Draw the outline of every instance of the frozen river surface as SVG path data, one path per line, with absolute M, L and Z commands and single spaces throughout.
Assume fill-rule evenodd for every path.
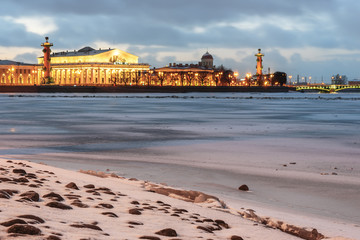
M 359 232 L 360 214 L 360 94 L 248 93 L 189 93 L 185 94 L 98 94 L 48 94 L 0 95 L 0 155 L 7 158 L 31 160 L 69 169 L 89 169 L 114 172 L 124 176 L 165 183 L 174 186 L 201 191 L 218 196 L 235 208 L 256 208 L 262 213 L 286 219 L 293 214 L 303 214 L 303 222 L 297 218 L 297 223 L 315 225 L 307 220 L 314 217 L 327 219 L 340 225 L 352 226 L 351 230 L 341 227 L 332 231 L 343 231 L 352 238 Z M 236 190 L 241 184 L 247 184 L 252 192 L 246 193 Z

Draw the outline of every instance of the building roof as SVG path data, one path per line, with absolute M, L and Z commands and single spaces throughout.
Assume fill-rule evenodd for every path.
M 55 52 L 51 54 L 51 57 L 65 57 L 76 56 L 80 56 L 95 55 L 113 50 L 114 49 L 102 49 L 96 50 L 88 46 L 82 48 L 77 51 L 76 50 L 72 51 L 69 51 Z
M 212 55 L 208 53 L 210 52 L 207 51 L 202 57 L 201 59 L 203 60 L 204 59 L 213 59 Z
M 36 64 L 32 64 L 20 62 L 9 60 L 0 60 L 0 65 L 18 65 L 29 66 L 34 65 Z
M 155 68 L 156 71 L 161 71 L 172 72 L 170 71 L 178 72 L 176 71 L 183 72 L 193 71 L 196 72 L 204 72 L 202 71 L 211 72 L 214 70 L 212 69 L 210 69 L 203 66 L 199 66 L 198 64 L 184 64 L 186 65 L 180 64 L 176 64 L 178 65 L 173 65 L 159 68 Z
M 78 52 L 88 52 L 96 50 L 88 46 L 87 46 L 83 48 L 78 50 Z

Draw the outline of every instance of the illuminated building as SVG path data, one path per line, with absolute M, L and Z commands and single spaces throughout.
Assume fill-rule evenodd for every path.
M 167 86 L 217 86 L 236 85 L 237 75 L 233 72 L 222 67 L 216 68 L 213 64 L 213 56 L 208 52 L 201 56 L 201 61 L 196 64 L 178 64 L 174 63 L 164 67 L 150 70 L 150 64 L 138 63 L 138 57 L 134 55 L 118 49 L 100 49 L 96 50 L 90 47 L 85 47 L 78 50 L 71 51 L 51 52 L 50 47 L 54 45 L 48 42 L 48 38 L 46 37 L 46 42 L 41 44 L 44 55 L 38 58 L 38 64 L 28 64 L 10 61 L 0 61 L 1 84 L 6 85 L 42 85 L 51 84 L 63 86 L 103 86 L 126 85 Z
M 38 70 L 37 72 L 38 67 L 36 65 L 32 64 L 28 64 L 14 61 L 6 60 L 0 60 L 0 85 L 34 85 L 38 80 Z
M 152 70 L 150 70 L 149 81 L 148 85 L 173 86 L 234 86 L 238 85 L 237 81 L 238 73 L 231 70 L 227 69 L 222 66 L 216 68 L 213 64 L 213 59 L 212 55 L 207 52 L 202 56 L 201 62 L 198 62 L 198 64 L 185 64 L 169 63 L 169 65 L 165 67 L 159 68 L 155 68 Z
M 185 64 L 169 63 L 168 66 L 151 70 L 150 80 L 149 85 L 172 86 L 217 86 L 218 84 L 215 74 L 215 70 L 213 64 L 213 59 L 212 55 L 207 52 L 202 56 L 200 63 L 196 64 Z
M 57 52 L 51 54 L 51 76 L 55 84 L 60 85 L 130 85 L 135 82 L 138 83 L 140 78 L 144 78 L 144 73 L 149 70 L 149 64 L 138 63 L 138 57 L 118 49 L 102 49 L 96 50 L 90 47 L 85 47 L 79 50 Z M 38 57 L 38 64 L 40 65 L 44 63 L 44 57 Z M 40 74 L 44 74 L 43 70 Z

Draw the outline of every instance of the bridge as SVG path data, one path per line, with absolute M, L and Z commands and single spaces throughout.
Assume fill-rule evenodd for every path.
M 298 86 L 296 87 L 296 91 L 297 91 L 316 90 L 321 92 L 328 93 L 332 93 L 340 91 L 346 89 L 360 89 L 360 85 L 306 85 L 304 86 Z

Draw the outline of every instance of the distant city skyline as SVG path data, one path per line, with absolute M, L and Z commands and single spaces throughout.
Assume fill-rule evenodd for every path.
M 140 57 L 139 62 L 149 63 L 154 67 L 161 67 L 173 62 L 196 63 L 207 50 L 214 56 L 214 65 L 223 65 L 236 71 L 243 77 L 248 72 L 255 73 L 257 48 L 261 48 L 264 55 L 264 73 L 270 68 L 272 72 L 281 71 L 293 76 L 292 81 L 298 76 L 311 78 L 312 82 L 330 82 L 333 74 L 347 75 L 348 79 L 360 78 L 360 33 L 356 30 L 360 17 L 357 12 L 360 7 L 360 0 L 320 0 L 314 1 L 306 0 L 300 1 L 282 0 L 264 1 L 258 0 L 250 1 L 228 0 L 221 1 L 189 0 L 177 1 L 155 0 L 105 0 L 101 2 L 93 0 L 69 0 L 55 1 L 35 0 L 31 1 L 23 0 L 2 0 L 2 7 L 0 11 L 0 24 L 2 31 L 0 37 L 0 59 L 5 59 L 33 63 L 42 55 L 40 44 L 47 35 L 54 44 L 53 51 L 57 52 L 89 46 L 96 48 L 118 48 Z

